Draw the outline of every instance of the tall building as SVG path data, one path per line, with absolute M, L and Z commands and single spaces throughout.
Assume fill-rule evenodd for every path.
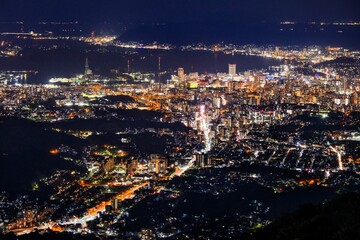
M 212 164 L 211 160 L 207 154 L 196 154 L 196 158 L 195 165 L 197 168 L 202 168 L 207 167 L 212 165 Z
M 229 75 L 234 76 L 236 75 L 236 64 L 229 64 Z
M 126 169 L 126 173 L 130 175 L 136 174 L 135 173 L 137 170 L 138 164 L 138 160 L 134 158 L 133 158 L 129 160 L 127 160 Z
M 90 75 L 92 74 L 92 70 L 89 68 L 89 65 L 88 58 L 86 58 L 85 65 L 85 70 L 84 74 L 85 76 Z
M 121 204 L 121 201 L 118 199 L 112 199 L 111 202 L 111 206 L 113 210 L 118 210 Z
M 157 174 L 161 174 L 165 173 L 167 168 L 168 162 L 167 158 L 165 156 L 158 154 L 151 154 L 151 160 L 154 164 L 155 162 L 155 173 Z
M 235 82 L 233 81 L 229 81 L 227 85 L 227 87 L 228 93 L 232 93 L 235 89 Z
M 158 70 L 160 73 L 161 69 L 161 57 L 158 57 Z
M 199 77 L 199 76 L 198 72 L 192 72 L 194 73 L 189 73 L 189 76 L 190 80 L 194 80 L 197 81 Z
M 104 171 L 106 174 L 109 173 L 115 169 L 115 165 L 114 158 L 109 158 L 111 159 L 107 160 L 103 167 Z
M 182 68 L 178 68 L 178 76 L 181 81 L 184 81 L 185 80 L 185 76 L 184 69 Z

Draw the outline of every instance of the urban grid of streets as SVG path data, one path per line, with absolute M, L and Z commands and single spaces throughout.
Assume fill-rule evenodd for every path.
M 219 73 L 207 76 L 196 73 L 184 74 L 184 69 L 179 69 L 177 74 L 172 76 L 166 84 L 160 84 L 155 81 L 142 80 L 146 85 L 140 87 L 125 83 L 109 87 L 104 79 L 91 73 L 90 69 L 85 69 L 85 74 L 72 79 L 52 79 L 50 84 L 42 86 L 34 86 L 30 84 L 10 85 L 6 82 L 2 85 L 1 94 L 7 105 L 6 112 L 9 116 L 15 113 L 19 103 L 37 96 L 37 92 L 43 92 L 45 100 L 60 94 L 67 97 L 57 100 L 57 105 L 64 108 L 69 107 L 78 107 L 87 109 L 82 117 L 87 118 L 92 112 L 92 104 L 90 100 L 103 97 L 107 95 L 118 96 L 129 96 L 137 102 L 130 108 L 163 111 L 168 114 L 181 113 L 178 119 L 185 125 L 199 131 L 196 136 L 203 145 L 196 154 L 205 155 L 212 151 L 213 147 L 224 150 L 228 143 L 237 143 L 248 139 L 249 130 L 258 128 L 260 132 L 268 128 L 275 122 L 282 124 L 305 111 L 296 112 L 296 106 L 291 109 L 281 108 L 280 104 L 290 104 L 303 107 L 315 115 L 321 115 L 326 119 L 331 111 L 338 111 L 346 114 L 359 110 L 359 73 L 352 69 L 354 75 L 342 75 L 341 67 L 325 67 L 313 65 L 326 61 L 349 56 L 359 62 L 359 55 L 357 51 L 350 52 L 346 49 L 340 48 L 331 48 L 320 50 L 314 47 L 307 50 L 275 49 L 263 51 L 259 55 L 288 61 L 301 62 L 305 64 L 312 64 L 311 68 L 316 75 L 307 75 L 301 73 L 299 65 L 288 63 L 271 69 L 271 73 L 267 70 L 248 71 L 244 73 L 232 73 L 229 67 L 229 73 Z M 351 156 L 345 161 L 343 157 L 347 153 L 339 146 L 324 144 L 320 145 L 321 141 L 315 143 L 297 142 L 299 132 L 288 138 L 275 144 L 279 145 L 289 145 L 284 148 L 286 154 L 280 159 L 274 160 L 278 155 L 278 147 L 274 148 L 270 155 L 264 162 L 267 167 L 270 163 L 279 168 L 289 168 L 288 158 L 294 152 L 299 152 L 297 160 L 292 168 L 302 171 L 316 171 L 314 165 L 315 158 L 312 157 L 308 166 L 300 166 L 303 155 L 311 149 L 335 154 L 337 166 L 316 162 L 317 166 L 328 175 L 332 172 L 354 169 L 358 172 L 355 165 L 356 159 L 348 160 Z M 133 197 L 138 190 L 148 185 L 149 181 L 145 180 L 131 185 L 128 189 L 119 193 L 107 201 L 103 201 L 90 209 L 82 216 L 74 217 L 65 221 L 51 221 L 38 226 L 12 229 L 9 231 L 19 234 L 25 234 L 34 230 L 55 229 L 56 225 L 66 226 L 80 224 L 86 228 L 86 223 L 97 218 L 99 212 L 104 212 L 106 207 L 110 204 L 112 199 L 125 200 Z M 175 167 L 174 171 L 161 177 L 167 180 L 182 175 L 196 164 L 195 154 L 184 165 Z M 66 120 L 68 115 L 58 116 L 52 112 L 40 111 L 38 114 L 31 113 L 26 117 L 43 121 L 51 121 Z M 333 133 L 339 140 L 344 136 L 358 141 L 358 136 L 352 132 Z M 7 99 L 7 91 L 16 91 L 25 95 L 19 99 Z M 70 86 L 56 85 L 60 82 L 70 83 Z M 255 150 L 254 157 L 258 156 L 260 150 Z M 121 106 L 110 106 L 110 108 L 125 108 Z M 223 52 L 228 52 L 229 48 L 224 48 Z M 323 137 L 329 138 L 330 132 Z M 269 111 L 266 106 L 273 106 Z M 156 191 L 164 190 L 163 186 Z M 251 152 L 251 146 L 246 151 Z M 229 50 L 234 54 L 238 52 Z

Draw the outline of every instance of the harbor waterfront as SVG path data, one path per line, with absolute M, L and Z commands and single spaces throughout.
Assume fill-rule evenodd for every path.
M 22 0 L 3 0 L 0 10 L 0 239 L 11 240 L 106 240 L 184 240 L 221 240 L 228 239 L 251 240 L 338 240 L 360 239 L 360 188 L 360 32 L 359 3 L 353 0 L 274 1 L 156 0 L 91 1 L 49 0 L 26 1 Z

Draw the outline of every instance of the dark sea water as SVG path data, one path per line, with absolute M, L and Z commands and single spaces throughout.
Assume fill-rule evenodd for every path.
M 348 48 L 360 48 L 360 26 L 352 26 L 328 24 L 324 25 L 319 24 L 299 23 L 288 25 L 284 25 L 277 23 L 240 24 L 232 22 L 224 22 L 216 18 L 213 22 L 209 23 L 200 22 L 196 23 L 192 22 L 188 23 L 163 25 L 157 26 L 150 26 L 146 25 L 131 29 L 127 31 L 120 36 L 120 40 L 127 41 L 140 41 L 151 42 L 156 41 L 175 44 L 177 45 L 201 42 L 209 44 L 213 44 L 221 42 L 236 44 L 254 44 L 263 45 L 272 44 L 281 46 L 292 45 L 309 46 L 307 45 L 340 46 Z
M 69 48 L 45 51 L 30 48 L 22 50 L 21 55 L 12 58 L 0 58 L 0 70 L 31 70 L 38 71 L 38 74 L 29 76 L 28 83 L 46 83 L 51 77 L 70 77 L 84 72 L 85 58 L 88 57 L 90 68 L 97 74 L 109 74 L 111 69 L 117 69 L 121 72 L 128 72 L 128 60 L 130 63 L 130 72 L 158 72 L 158 58 L 161 57 L 161 71 L 166 71 L 169 73 L 175 73 L 179 67 L 184 68 L 186 73 L 193 72 L 205 73 L 228 72 L 228 64 L 235 63 L 239 72 L 252 69 L 259 69 L 281 64 L 283 62 L 276 60 L 253 56 L 236 55 L 234 56 L 220 53 L 197 51 L 184 51 L 172 50 L 168 51 L 160 50 L 143 50 L 131 51 L 124 49 L 114 49 L 100 53 L 97 49 Z

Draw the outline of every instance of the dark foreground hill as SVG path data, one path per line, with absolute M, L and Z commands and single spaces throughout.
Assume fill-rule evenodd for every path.
M 349 240 L 360 239 L 360 194 L 352 193 L 348 193 L 324 204 L 315 206 L 313 205 L 308 205 L 304 206 L 294 213 L 284 216 L 270 224 L 270 225 L 250 236 L 245 237 L 246 240 L 261 240 L 265 239 L 270 240 L 320 240 L 324 239 L 329 240 Z
M 360 239 L 360 194 L 356 193 L 349 193 L 338 197 L 324 204 L 316 205 L 307 205 L 302 207 L 294 213 L 283 216 L 266 227 L 254 233 L 245 235 L 239 238 L 245 240 L 316 240 L 351 240 Z M 11 240 L 16 239 L 20 240 L 35 239 L 100 239 L 92 235 L 73 235 L 69 233 L 54 233 L 50 232 L 43 234 L 36 232 L 28 235 L 16 236 L 12 234 L 4 235 L 0 235 L 0 239 L 6 239 Z M 176 236 L 172 239 L 179 239 Z M 118 238 L 109 238 L 113 240 Z
M 30 192 L 33 181 L 37 180 L 43 176 L 48 176 L 57 170 L 75 170 L 80 168 L 71 162 L 60 159 L 57 155 L 52 155 L 49 151 L 60 146 L 62 144 L 73 146 L 78 145 L 80 141 L 74 137 L 50 130 L 46 130 L 41 124 L 23 119 L 0 119 L 0 191 L 5 191 L 11 194 L 25 194 Z

